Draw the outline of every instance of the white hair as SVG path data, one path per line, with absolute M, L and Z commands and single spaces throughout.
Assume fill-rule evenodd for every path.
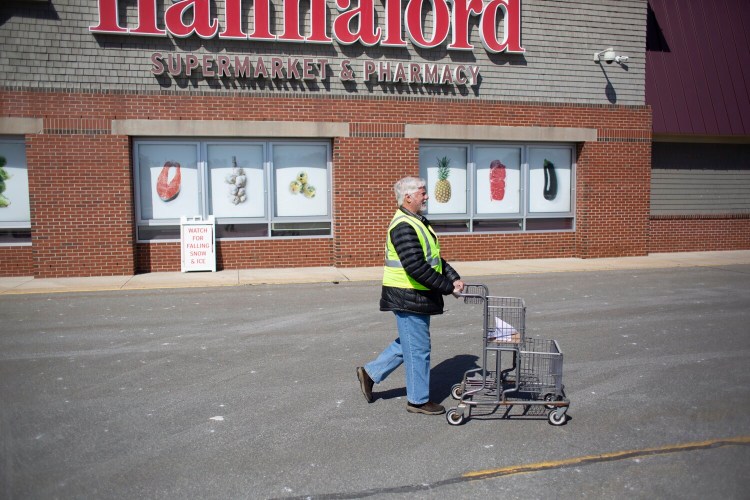
M 424 179 L 416 177 L 404 177 L 395 183 L 394 188 L 398 206 L 402 205 L 405 197 L 418 191 L 422 188 L 426 186 L 426 182 Z

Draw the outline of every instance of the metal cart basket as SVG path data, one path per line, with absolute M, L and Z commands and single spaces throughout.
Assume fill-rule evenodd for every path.
M 527 338 L 525 334 L 525 302 L 519 298 L 489 296 L 486 285 L 467 285 L 461 295 L 467 303 L 482 304 L 483 332 L 482 366 L 465 372 L 462 381 L 452 387 L 451 396 L 458 401 L 457 407 L 447 410 L 446 419 L 452 425 L 460 425 L 470 416 L 473 408 L 484 406 L 495 410 L 505 406 L 504 418 L 511 418 L 511 409 L 515 406 L 523 406 L 523 417 L 546 416 L 551 425 L 563 425 L 567 420 L 566 413 L 570 404 L 565 395 L 562 379 L 563 355 L 556 340 Z

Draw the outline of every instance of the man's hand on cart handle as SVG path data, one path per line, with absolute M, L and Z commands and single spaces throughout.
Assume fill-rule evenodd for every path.
M 465 284 L 462 280 L 457 280 L 453 282 L 454 288 L 453 294 L 457 299 L 460 295 L 462 291 L 463 292 Z

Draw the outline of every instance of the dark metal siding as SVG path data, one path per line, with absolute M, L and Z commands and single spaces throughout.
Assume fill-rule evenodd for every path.
M 653 134 L 684 134 L 693 135 L 750 136 L 750 36 L 747 29 L 750 24 L 750 0 L 649 0 L 646 64 L 646 102 L 653 107 Z
M 750 213 L 750 144 L 734 144 L 654 143 L 652 149 L 651 215 L 737 214 Z

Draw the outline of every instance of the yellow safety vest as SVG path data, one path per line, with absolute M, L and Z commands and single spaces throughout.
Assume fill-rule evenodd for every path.
M 405 222 L 412 226 L 417 234 L 424 253 L 425 259 L 436 272 L 442 273 L 442 260 L 440 256 L 440 246 L 437 239 L 426 225 L 418 219 L 398 210 L 394 216 L 389 226 L 387 235 L 383 285 L 391 287 L 424 290 L 428 289 L 408 275 L 404 269 L 391 239 L 391 231 L 398 223 Z

